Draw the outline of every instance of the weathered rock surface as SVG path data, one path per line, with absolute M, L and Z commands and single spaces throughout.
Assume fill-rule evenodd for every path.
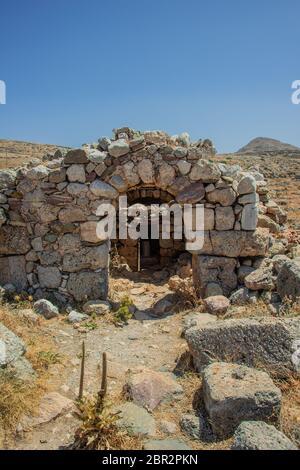
M 267 267 L 263 267 L 261 268 L 256 270 L 247 275 L 244 280 L 246 287 L 250 289 L 251 290 L 273 290 L 275 286 L 272 272 L 272 268 Z
M 2 369 L 8 370 L 8 371 L 13 373 L 18 378 L 22 380 L 32 380 L 34 375 L 34 371 L 30 363 L 24 356 L 26 349 L 25 345 L 22 339 L 20 338 L 7 328 L 0 322 L 0 375 Z
M 204 305 L 208 312 L 209 313 L 217 315 L 222 315 L 226 313 L 230 305 L 230 303 L 229 299 L 224 296 L 220 295 L 216 295 L 218 296 L 207 297 L 204 301 Z
M 68 315 L 68 319 L 69 323 L 76 324 L 74 323 L 79 323 L 88 319 L 89 318 L 88 315 L 84 314 L 81 313 L 74 310 L 72 310 Z
M 156 432 L 156 424 L 154 418 L 143 408 L 133 403 L 125 403 L 115 408 L 113 411 L 119 413 L 119 418 L 117 422 L 117 426 L 122 430 L 126 430 L 129 435 L 138 436 L 155 436 Z
M 39 314 L 43 316 L 44 318 L 49 319 L 56 317 L 59 313 L 58 308 L 55 306 L 49 301 L 45 299 L 40 299 L 34 303 L 34 311 Z
M 43 396 L 39 405 L 36 416 L 27 417 L 22 420 L 22 426 L 24 430 L 28 430 L 37 426 L 48 423 L 58 417 L 66 414 L 71 413 L 76 411 L 76 407 L 73 401 L 67 398 L 56 392 L 50 392 Z
M 197 370 L 200 371 L 213 360 L 222 361 L 229 361 L 256 367 L 258 364 L 276 372 L 284 373 L 284 371 L 297 370 L 297 365 L 293 363 L 292 357 L 295 351 L 294 345 L 296 340 L 300 340 L 300 319 L 296 318 L 292 319 L 279 319 L 264 317 L 257 319 L 236 319 L 222 320 L 199 327 L 193 327 L 186 331 L 185 336 Z
M 103 270 L 97 272 L 91 272 L 85 271 L 77 273 L 71 273 L 67 285 L 67 289 L 70 294 L 74 296 L 75 300 L 80 302 L 90 300 L 97 298 L 103 299 L 105 300 L 107 296 L 108 284 L 108 273 Z
M 180 421 L 180 426 L 183 432 L 192 439 L 204 441 L 208 441 L 212 440 L 213 436 L 212 431 L 205 416 L 202 414 L 197 415 L 190 413 L 192 414 L 184 414 Z
M 186 444 L 183 441 L 174 439 L 164 439 L 162 440 L 151 440 L 147 441 L 144 445 L 144 450 L 162 450 L 166 451 L 171 450 L 191 450 L 191 448 Z
M 211 425 L 214 432 L 218 437 L 223 439 L 232 435 L 235 430 L 243 421 L 256 420 L 264 420 L 270 422 L 278 422 L 281 405 L 281 390 L 275 386 L 269 375 L 261 371 L 236 364 L 222 363 L 217 362 L 207 367 L 203 373 L 203 394 L 205 406 L 209 416 Z
M 0 228 L 0 255 L 10 255 L 25 254 L 31 249 L 28 233 L 25 227 L 16 227 L 5 225 Z
M 277 290 L 282 299 L 287 297 L 294 301 L 300 297 L 300 263 L 293 261 L 285 262 L 279 271 L 277 279 Z
M 241 423 L 234 433 L 234 441 L 230 450 L 298 450 L 295 444 L 281 432 L 276 429 L 275 426 L 267 424 L 262 421 L 246 421 Z
M 152 412 L 160 403 L 178 399 L 183 392 L 182 388 L 170 374 L 157 372 L 156 371 L 144 369 L 139 372 L 133 373 L 130 374 L 125 385 L 125 391 L 131 400 L 138 405 L 143 407 Z

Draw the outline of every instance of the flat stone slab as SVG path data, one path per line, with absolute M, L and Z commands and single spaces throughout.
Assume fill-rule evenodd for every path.
M 210 364 L 212 360 L 233 362 L 255 367 L 257 364 L 268 367 L 271 370 L 285 374 L 288 371 L 297 371 L 300 365 L 299 361 L 294 360 L 297 342 L 300 338 L 300 318 L 280 319 L 265 317 L 257 319 L 252 318 L 240 319 L 220 320 L 216 322 L 201 326 L 194 326 L 186 331 L 185 336 L 196 368 L 200 373 L 206 365 Z
M 114 411 L 119 413 L 120 418 L 117 422 L 117 426 L 121 429 L 125 429 L 129 435 L 148 436 L 155 436 L 156 432 L 156 426 L 154 418 L 143 408 L 133 403 L 129 402 L 115 408 Z
M 204 370 L 203 375 L 203 394 L 205 406 L 208 414 L 213 431 L 217 437 L 223 439 L 231 436 L 242 421 L 257 420 L 264 420 L 270 422 L 278 422 L 280 413 L 282 396 L 280 389 L 276 387 L 269 375 L 261 371 L 236 364 L 224 363 L 213 363 Z
M 172 374 L 158 372 L 147 369 L 140 369 L 142 370 L 130 374 L 125 385 L 124 390 L 132 401 L 138 405 L 143 407 L 151 411 L 155 409 L 160 403 L 176 400 L 184 393 L 182 388 L 171 375 Z
M 273 426 L 261 421 L 245 422 L 241 423 L 235 432 L 234 437 L 234 442 L 230 450 L 298 450 L 297 446 L 286 436 L 281 432 L 279 431 Z

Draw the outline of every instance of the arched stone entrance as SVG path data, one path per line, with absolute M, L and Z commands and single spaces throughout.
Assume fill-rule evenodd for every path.
M 115 139 L 101 138 L 97 144 L 71 150 L 65 156 L 59 152 L 42 162 L 33 162 L 17 170 L 5 170 L 0 172 L 0 284 L 15 283 L 18 290 L 26 289 L 37 298 L 50 295 L 67 302 L 74 300 L 81 302 L 89 299 L 106 298 L 108 291 L 110 242 L 97 238 L 96 229 L 99 218 L 96 211 L 100 203 L 106 201 L 116 204 L 120 195 L 136 194 L 135 200 L 148 199 L 147 190 L 152 189 L 151 198 L 158 194 L 162 200 L 164 192 L 179 204 L 203 204 L 205 208 L 205 242 L 203 248 L 193 253 L 194 279 L 198 292 L 204 296 L 209 283 L 217 283 L 222 291 L 227 295 L 238 286 L 237 269 L 246 260 L 248 266 L 252 266 L 256 258 L 266 256 L 269 240 L 268 232 L 257 231 L 258 202 L 263 205 L 266 199 L 263 181 L 256 181 L 255 175 L 243 173 L 239 167 L 219 164 L 214 160 L 214 151 L 211 142 L 207 140 L 190 143 L 186 136 L 172 137 L 162 132 L 137 132 L 127 128 L 115 130 Z M 159 257 L 168 259 L 169 249 L 175 250 L 175 240 L 171 248 L 160 246 Z

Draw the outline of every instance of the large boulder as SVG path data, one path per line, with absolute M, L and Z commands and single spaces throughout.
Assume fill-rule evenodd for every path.
M 277 423 L 279 419 L 281 406 L 281 391 L 273 382 L 268 374 L 259 370 L 236 364 L 217 362 L 207 367 L 203 373 L 203 396 L 206 409 L 209 416 L 211 425 L 214 432 L 217 437 L 223 439 L 231 436 L 234 432 L 241 422 L 249 420 L 262 420 Z
M 181 396 L 183 392 L 182 388 L 170 374 L 158 372 L 146 369 L 141 370 L 136 372 L 132 372 L 128 377 L 124 388 L 125 392 L 132 401 L 138 405 L 143 407 L 152 412 L 160 403 L 177 399 Z
M 251 366 L 261 365 L 275 372 L 285 373 L 287 371 L 295 371 L 299 366 L 293 359 L 297 343 L 300 339 L 300 318 L 279 319 L 264 317 L 262 318 L 256 318 L 220 320 L 218 322 L 210 323 L 201 327 L 197 326 L 191 328 L 186 331 L 185 335 L 196 369 L 200 371 L 213 360 L 234 362 Z
M 109 146 L 108 147 L 108 151 L 111 156 L 116 158 L 120 157 L 129 153 L 130 149 L 129 144 L 123 139 L 118 139 L 118 140 L 111 142 Z
M 281 432 L 276 429 L 275 426 L 268 424 L 262 421 L 244 421 L 239 425 L 234 434 L 234 441 L 230 450 L 298 450 L 295 444 Z
M 287 261 L 283 265 L 279 271 L 277 279 L 277 290 L 281 298 L 283 299 L 286 297 L 290 298 L 292 301 L 296 301 L 300 296 L 300 263 L 295 261 Z
M 88 163 L 88 160 L 86 152 L 82 149 L 73 149 L 69 151 L 68 151 L 64 158 L 64 163 L 65 165 L 76 164 L 81 164 Z

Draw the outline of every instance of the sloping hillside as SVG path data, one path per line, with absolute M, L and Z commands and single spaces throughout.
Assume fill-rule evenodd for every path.
M 42 158 L 46 154 L 55 152 L 56 149 L 64 147 L 56 145 L 41 144 L 35 143 L 0 139 L 0 169 L 20 166 L 20 165 L 33 158 Z
M 300 154 L 300 148 L 294 146 L 289 144 L 284 143 L 278 140 L 263 137 L 259 137 L 252 140 L 245 146 L 238 150 L 237 154 L 254 154 L 258 155 L 266 153 L 274 153 L 278 154 L 283 153 L 290 154 L 296 154 L 294 153 Z

